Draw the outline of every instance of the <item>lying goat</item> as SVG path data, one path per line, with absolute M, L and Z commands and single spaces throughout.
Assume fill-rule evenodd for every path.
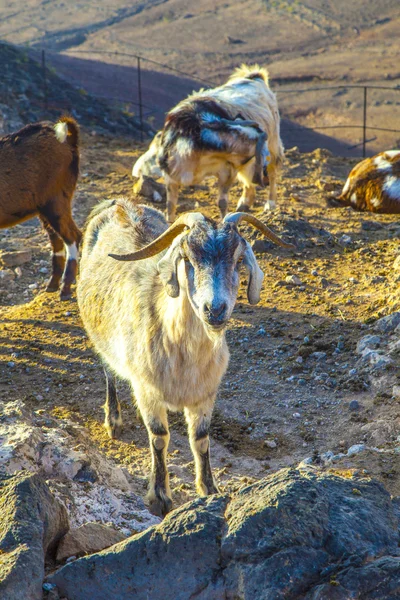
M 353 168 L 344 186 L 341 195 L 335 199 L 343 205 L 350 206 L 357 210 L 364 211 L 369 211 L 379 213 L 400 213 L 400 150 L 392 150 L 383 152 L 371 158 L 368 158 L 362 161 Z
M 217 492 L 210 465 L 209 452 L 209 427 L 217 390 L 227 367 L 229 355 L 224 332 L 236 301 L 241 266 L 246 271 L 248 278 L 248 300 L 255 305 L 259 300 L 263 276 L 249 243 L 238 232 L 237 225 L 242 221 L 250 223 L 275 243 L 288 248 L 292 246 L 283 242 L 255 217 L 244 213 L 231 213 L 219 224 L 199 213 L 183 213 L 169 229 L 160 211 L 119 199 L 99 206 L 90 218 L 84 237 L 77 293 L 82 320 L 96 350 L 104 361 L 107 384 L 105 411 L 105 425 L 110 437 L 114 437 L 122 424 L 120 406 L 116 395 L 115 375 L 129 381 L 148 432 L 152 456 L 152 474 L 148 497 L 152 511 L 157 514 L 167 514 L 172 505 L 166 460 L 169 437 L 167 410 L 184 410 L 188 425 L 190 445 L 195 459 L 197 489 L 201 496 Z
M 39 217 L 49 236 L 53 253 L 51 278 L 47 286 L 47 291 L 54 291 L 58 290 L 62 276 L 61 299 L 68 299 L 72 293 L 70 288 L 76 277 L 77 261 L 77 250 L 82 235 L 72 218 L 71 205 L 79 171 L 79 130 L 76 121 L 69 117 L 63 117 L 53 126 L 46 123 L 37 123 L 29 125 L 14 133 L 0 139 L 0 228 L 7 228 L 18 224 L 35 216 Z
M 201 183 L 208 176 L 214 176 L 218 178 L 219 192 L 218 203 L 222 217 L 226 214 L 229 191 L 237 176 L 245 186 L 236 210 L 249 210 L 255 201 L 255 184 L 264 186 L 269 181 L 270 197 L 265 206 L 265 210 L 275 208 L 277 173 L 283 158 L 283 147 L 280 137 L 280 120 L 276 98 L 268 84 L 268 71 L 257 66 L 251 67 L 244 65 L 235 71 L 226 84 L 219 87 L 194 93 L 168 113 L 163 130 L 156 135 L 148 150 L 135 164 L 132 173 L 134 177 L 149 176 L 158 178 L 163 175 L 167 190 L 167 218 L 171 223 L 175 218 L 179 187 Z

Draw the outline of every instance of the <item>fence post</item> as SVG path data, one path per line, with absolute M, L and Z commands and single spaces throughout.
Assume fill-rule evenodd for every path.
M 364 86 L 364 95 L 363 116 L 363 158 L 367 157 L 366 156 L 366 147 L 367 139 L 366 141 L 367 131 L 367 86 Z
M 141 140 L 143 143 L 143 120 L 142 99 L 141 77 L 141 65 L 140 58 L 138 55 L 137 59 L 137 63 L 138 85 L 138 100 L 139 106 L 140 126 Z
M 45 51 L 46 50 L 42 49 L 42 66 L 43 84 L 44 104 L 46 112 L 48 109 L 48 98 L 47 87 L 46 66 Z

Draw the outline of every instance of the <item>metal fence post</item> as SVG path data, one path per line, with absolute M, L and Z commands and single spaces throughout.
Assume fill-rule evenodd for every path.
M 363 158 L 367 157 L 366 156 L 366 147 L 367 139 L 366 141 L 367 131 L 367 86 L 364 86 L 364 95 L 363 116 Z
M 141 77 L 141 66 L 140 57 L 137 57 L 137 62 L 138 84 L 138 100 L 139 106 L 140 126 L 141 140 L 143 143 L 143 120 L 142 99 Z
M 46 66 L 45 51 L 46 50 L 42 49 L 42 66 L 43 84 L 44 104 L 46 112 L 48 109 L 48 98 L 47 87 Z

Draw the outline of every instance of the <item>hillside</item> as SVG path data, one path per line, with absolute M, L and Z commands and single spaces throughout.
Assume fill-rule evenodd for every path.
M 42 65 L 36 60 L 32 60 L 27 51 L 4 43 L 0 43 L 0 67 L 2 75 L 0 81 L 0 134 L 11 132 L 28 123 L 43 119 L 55 119 L 65 112 L 73 114 L 78 120 L 81 126 L 100 132 L 113 131 L 139 137 L 139 126 L 138 121 L 121 107 L 116 106 L 112 107 L 100 99 L 95 99 L 84 90 L 58 77 L 54 69 L 46 69 L 46 75 L 44 79 Z
M 142 62 L 144 89 L 151 109 L 145 111 L 159 126 L 163 112 L 195 86 L 189 75 L 217 83 L 223 82 L 234 67 L 242 62 L 259 62 L 269 67 L 274 88 L 278 93 L 282 115 L 304 127 L 329 127 L 340 125 L 342 129 L 322 131 L 346 142 L 346 148 L 361 142 L 361 130 L 351 129 L 355 124 L 362 125 L 363 90 L 345 88 L 331 92 L 286 93 L 287 89 L 339 84 L 344 85 L 366 83 L 396 88 L 400 75 L 398 65 L 400 12 L 397 0 L 381 0 L 374 2 L 334 0 L 287 1 L 258 0 L 234 1 L 216 4 L 210 0 L 164 0 L 100 2 L 87 1 L 68 5 L 60 1 L 48 3 L 42 0 L 32 0 L 26 5 L 14 2 L 3 3 L 0 13 L 0 37 L 17 44 L 24 44 L 32 49 L 61 53 L 54 56 L 54 66 L 70 81 L 90 91 L 101 87 L 101 94 L 137 101 L 137 91 L 128 92 L 136 78 L 136 59 L 132 55 L 138 54 L 189 74 L 184 81 L 168 84 L 156 74 L 160 71 L 169 75 L 174 73 L 151 63 Z M 368 95 L 368 126 L 400 130 L 400 93 L 387 90 L 371 90 Z M 126 93 L 119 90 L 115 93 L 112 76 L 104 82 L 104 73 L 99 72 L 99 61 L 126 67 Z M 400 133 L 369 131 L 370 152 L 397 146 Z M 62 59 L 63 55 L 91 61 L 86 63 Z

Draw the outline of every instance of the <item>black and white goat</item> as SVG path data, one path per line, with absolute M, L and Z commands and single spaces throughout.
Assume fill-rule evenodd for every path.
M 237 178 L 245 185 L 236 210 L 245 211 L 250 209 L 255 199 L 255 184 L 265 186 L 269 181 L 269 199 L 265 205 L 265 210 L 275 208 L 277 192 L 277 174 L 283 159 L 283 146 L 280 137 L 280 120 L 276 98 L 268 84 L 268 72 L 258 66 L 243 66 L 235 71 L 226 83 L 220 87 L 196 92 L 181 102 L 167 114 L 164 128 L 154 138 L 148 150 L 134 165 L 132 173 L 134 177 L 151 176 L 157 178 L 163 175 L 167 190 L 167 218 L 171 223 L 175 218 L 179 187 L 201 183 L 208 176 L 217 176 L 219 188 L 218 204 L 223 218 L 227 211 L 229 189 Z

